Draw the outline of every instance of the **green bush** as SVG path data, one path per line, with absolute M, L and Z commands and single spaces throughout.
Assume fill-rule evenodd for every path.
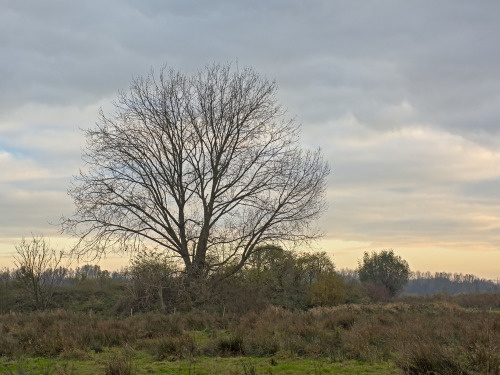
M 344 303 L 346 299 L 346 294 L 343 281 L 341 277 L 333 273 L 326 273 L 318 276 L 317 280 L 312 283 L 310 287 L 311 299 L 311 306 L 335 306 Z

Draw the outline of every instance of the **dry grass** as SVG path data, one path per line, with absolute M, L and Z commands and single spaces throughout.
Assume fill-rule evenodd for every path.
M 143 350 L 160 360 L 177 360 L 200 356 L 231 356 L 329 358 L 333 361 L 356 360 L 372 362 L 393 361 L 407 374 L 500 374 L 500 314 L 467 309 L 446 301 L 411 302 L 380 305 L 346 305 L 328 308 L 316 308 L 308 311 L 294 312 L 270 306 L 259 313 L 252 312 L 245 314 L 224 316 L 199 312 L 166 315 L 148 314 L 119 319 L 60 311 L 16 315 L 12 314 L 0 316 L 0 356 L 14 357 L 23 354 L 31 356 L 74 358 L 84 357 L 85 353 L 102 351 L 107 348 L 127 346 L 135 350 Z M 115 363 L 127 363 L 116 359 Z

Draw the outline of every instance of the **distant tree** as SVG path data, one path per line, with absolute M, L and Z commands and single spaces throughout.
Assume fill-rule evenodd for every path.
M 306 253 L 300 254 L 297 258 L 297 266 L 301 271 L 307 283 L 311 284 L 318 279 L 320 275 L 329 274 L 333 274 L 335 270 L 335 267 L 331 259 L 325 252 Z
M 374 252 L 370 254 L 365 251 L 362 262 L 358 262 L 358 273 L 360 281 L 375 286 L 385 288 L 390 296 L 394 296 L 398 294 L 409 280 L 410 270 L 408 263 L 399 256 L 395 255 L 392 249 L 388 250 L 383 250 L 378 253 Z
M 11 280 L 11 274 L 9 269 L 7 268 L 1 268 L 0 271 L 0 285 L 7 286 Z
M 0 271 L 0 313 L 4 312 L 7 308 L 12 308 L 12 304 L 8 302 L 8 297 L 12 288 L 12 282 L 10 270 L 7 268 L 1 268 Z
M 294 253 L 276 245 L 265 245 L 257 247 L 247 261 L 247 268 L 259 274 L 263 272 L 270 271 L 283 275 L 292 269 L 295 265 Z
M 101 254 L 112 249 L 126 250 L 149 246 L 172 252 L 182 260 L 189 280 L 205 280 L 208 275 L 216 275 L 217 280 L 239 272 L 258 246 L 285 241 L 307 241 L 319 235 L 310 225 L 324 209 L 324 195 L 329 168 L 320 151 L 304 151 L 298 141 L 298 126 L 285 116 L 285 112 L 275 98 L 276 84 L 260 76 L 252 69 L 234 67 L 230 65 L 211 65 L 191 76 L 175 71 L 162 70 L 159 76 L 152 74 L 134 79 L 129 91 L 121 94 L 116 102 L 114 114 L 107 115 L 102 112 L 95 128 L 86 131 L 87 143 L 83 157 L 87 165 L 68 192 L 76 205 L 76 214 L 61 221 L 63 230 L 81 239 L 74 252 L 81 254 Z
M 87 264 L 80 267 L 79 266 L 76 270 L 76 275 L 79 279 L 94 278 L 98 278 L 102 271 L 101 272 L 101 267 L 98 265 L 93 265 Z
M 2 289 L 7 289 L 10 283 L 12 278 L 11 271 L 7 268 L 0 268 L 0 287 L 4 288 Z
M 260 247 L 253 253 L 248 262 L 246 277 L 249 281 L 259 285 L 259 288 L 276 304 L 287 305 L 290 299 L 294 299 L 295 294 L 301 294 L 296 292 L 297 288 L 300 287 L 301 276 L 297 267 L 296 256 L 293 252 L 274 245 Z
M 16 275 L 17 280 L 22 284 L 30 297 L 35 307 L 42 310 L 47 308 L 52 298 L 54 292 L 54 288 L 62 282 L 65 276 L 66 269 L 61 266 L 63 252 L 57 252 L 42 236 L 35 236 L 29 241 L 23 238 L 20 244 L 15 247 L 17 253 L 14 257 L 14 261 L 18 269 Z

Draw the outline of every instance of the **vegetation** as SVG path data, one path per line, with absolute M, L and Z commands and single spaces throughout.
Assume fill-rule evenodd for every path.
M 377 293 L 381 295 L 387 294 L 392 298 L 402 291 L 410 276 L 410 269 L 408 263 L 400 257 L 395 255 L 392 249 L 390 250 L 383 250 L 378 253 L 374 252 L 371 253 L 365 252 L 362 261 L 359 265 L 358 270 L 359 278 L 361 282 L 365 283 L 372 289 L 372 293 Z
M 16 251 L 15 262 L 18 267 L 18 271 L 15 276 L 19 282 L 27 291 L 27 295 L 36 308 L 40 309 L 44 309 L 48 307 L 51 301 L 54 292 L 54 288 L 61 283 L 65 275 L 65 270 L 61 265 L 63 253 L 57 254 L 56 250 L 50 247 L 50 244 L 42 237 L 33 236 L 31 241 L 24 239 L 16 247 Z
M 158 77 L 153 74 L 133 80 L 130 90 L 121 94 L 112 115 L 102 113 L 96 127 L 86 131 L 85 167 L 69 191 L 77 208 L 73 216 L 62 219 L 62 229 L 80 239 L 72 254 L 100 256 L 110 250 L 135 252 L 128 268 L 111 273 L 93 264 L 74 269 L 63 266 L 63 253 L 57 253 L 42 236 L 22 241 L 16 248 L 16 269 L 0 271 L 0 371 L 9 374 L 82 374 L 129 375 L 147 373 L 208 374 L 323 374 L 327 373 L 416 374 L 500 374 L 500 286 L 469 276 L 415 274 L 402 297 L 398 297 L 411 277 L 409 265 L 391 250 L 365 254 L 356 271 L 338 271 L 326 253 L 298 253 L 282 247 L 317 237 L 311 225 L 324 209 L 325 178 L 330 171 L 320 152 L 303 151 L 298 144 L 298 128 L 285 114 L 275 97 L 276 85 L 248 69 L 234 69 L 229 65 L 211 65 L 191 76 L 163 69 Z M 442 294 L 420 297 L 411 294 L 432 288 Z M 468 285 L 470 294 L 446 295 L 446 291 L 463 291 Z M 490 294 L 477 293 L 486 287 Z
M 322 359 L 309 359 L 289 358 L 285 359 L 267 358 L 250 358 L 228 357 L 215 358 L 211 357 L 199 357 L 193 360 L 167 361 L 158 361 L 153 357 L 143 352 L 133 352 L 133 366 L 130 372 L 124 371 L 120 374 L 146 374 L 209 375 L 225 374 L 230 375 L 270 374 L 275 375 L 357 374 L 386 375 L 399 374 L 398 368 L 389 363 L 376 363 L 368 364 L 357 361 L 345 361 L 341 363 L 335 363 Z M 114 363 L 114 357 L 108 358 L 105 353 L 93 354 L 86 360 L 25 359 L 18 362 L 14 361 L 0 361 L 0 372 L 4 371 L 8 374 L 45 374 L 63 375 L 70 374 L 87 375 L 104 374 L 104 370 L 108 365 L 108 361 Z
M 382 305 L 346 305 L 295 312 L 271 306 L 261 311 L 238 314 L 221 314 L 198 311 L 170 314 L 149 313 L 120 318 L 101 317 L 91 314 L 60 311 L 25 314 L 7 314 L 0 316 L 0 357 L 16 359 L 21 356 L 51 358 L 61 366 L 69 362 L 76 366 L 82 361 L 94 361 L 106 373 L 116 373 L 112 368 L 123 366 L 131 372 L 146 365 L 141 358 L 147 357 L 156 369 L 171 362 L 170 368 L 178 368 L 190 363 L 204 373 L 198 363 L 206 363 L 209 358 L 261 358 L 270 367 L 294 363 L 298 359 L 313 361 L 326 368 L 336 363 L 391 363 L 408 374 L 436 373 L 443 374 L 497 374 L 500 367 L 500 315 L 484 311 L 464 309 L 453 303 L 415 300 L 411 302 L 399 302 Z M 269 373 L 259 365 L 259 373 Z
M 471 274 L 451 273 L 439 272 L 432 274 L 429 272 L 421 272 L 417 271 L 412 276 L 404 289 L 404 294 L 417 295 L 433 295 L 438 293 L 443 294 L 463 294 L 486 293 L 500 292 L 500 285 L 499 280 L 493 281 L 479 278 Z
M 185 287 L 183 272 L 163 252 L 145 252 L 137 254 L 127 269 L 111 273 L 93 265 L 63 270 L 60 284 L 55 285 L 48 305 L 42 308 L 29 298 L 19 269 L 0 271 L 0 372 L 11 374 L 125 374 L 162 373 L 185 374 L 322 374 L 330 373 L 421 374 L 500 374 L 500 292 L 484 293 L 424 296 L 404 295 L 400 297 L 382 296 L 372 292 L 371 285 L 358 281 L 356 272 L 345 270 L 337 272 L 331 259 L 324 253 L 298 253 L 275 246 L 264 246 L 255 251 L 240 272 L 228 279 L 220 280 L 216 288 L 201 288 L 196 299 Z M 461 283 L 476 282 L 478 278 L 456 277 Z M 414 279 L 422 281 L 426 274 L 414 274 Z

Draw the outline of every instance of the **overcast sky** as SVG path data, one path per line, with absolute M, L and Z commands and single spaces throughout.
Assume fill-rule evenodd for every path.
M 363 251 L 391 248 L 409 262 L 412 269 L 470 273 L 489 278 L 500 277 L 500 15 L 500 1 L 336 1 L 302 0 L 132 1 L 0 0 L 0 266 L 10 266 L 15 243 L 32 233 L 52 238 L 53 243 L 61 243 L 56 225 L 61 215 L 71 215 L 74 206 L 65 191 L 81 166 L 82 129 L 94 126 L 100 106 L 106 111 L 120 89 L 127 89 L 132 78 L 164 65 L 190 73 L 212 62 L 236 62 L 242 66 L 252 66 L 265 77 L 277 80 L 279 100 L 302 125 L 302 142 L 306 147 L 322 147 L 331 167 L 328 194 L 328 210 L 319 223 L 327 235 L 315 247 L 331 253 L 337 266 L 354 268 Z

